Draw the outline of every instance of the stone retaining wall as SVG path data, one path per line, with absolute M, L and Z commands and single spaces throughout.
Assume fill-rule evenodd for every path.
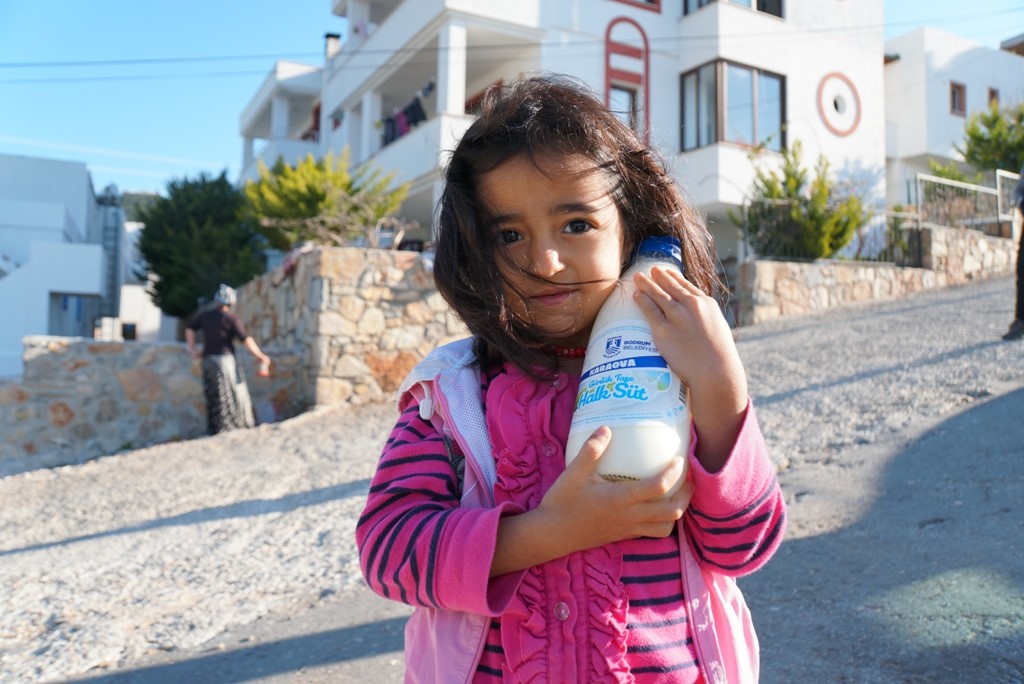
M 290 255 L 282 266 L 240 287 L 237 310 L 255 338 L 274 361 L 270 378 L 255 377 L 252 356 L 242 350 L 237 354 L 261 422 L 291 417 L 315 405 L 377 401 L 396 388 L 409 369 L 433 347 L 467 334 L 433 286 L 429 265 L 419 253 L 351 248 L 320 248 Z M 184 344 L 155 344 L 46 337 L 25 337 L 25 367 L 21 382 L 0 382 L 0 475 L 27 469 L 73 463 L 104 454 L 172 440 L 193 438 L 205 434 L 205 407 L 197 364 L 192 363 Z M 806 263 L 755 261 L 741 265 L 739 323 L 746 325 L 782 316 L 799 315 L 851 303 L 897 298 L 921 290 L 948 286 L 1015 270 L 1015 241 L 969 231 L 932 227 L 924 231 L 925 268 L 900 268 L 885 264 L 833 261 Z
M 201 381 L 184 344 L 147 344 L 127 342 L 101 342 L 87 339 L 35 336 L 25 338 L 24 371 L 21 382 L 0 382 L 0 475 L 22 470 L 75 463 L 100 455 L 151 444 L 195 437 L 205 433 L 205 409 Z
M 467 334 L 434 288 L 427 264 L 419 253 L 351 248 L 325 248 L 292 255 L 281 267 L 240 287 L 236 309 L 261 347 L 274 359 L 270 378 L 256 377 L 252 355 L 239 349 L 239 365 L 248 382 L 259 421 L 268 421 L 293 416 L 317 404 L 357 404 L 378 400 L 395 389 L 411 367 L 434 346 Z M 39 336 L 25 338 L 24 373 L 20 382 L 0 382 L 0 475 L 27 469 L 76 463 L 105 453 L 205 435 L 205 406 L 198 366 L 192 362 L 183 343 L 100 342 L 82 339 Z
M 739 282 L 734 288 L 739 300 L 737 319 L 740 325 L 749 325 L 784 316 L 802 315 L 845 305 L 898 298 L 924 290 L 963 284 L 969 281 L 1014 272 L 1016 263 L 1016 242 L 1010 239 L 985 235 L 977 231 L 925 225 L 922 229 L 923 268 L 898 267 L 891 264 L 834 260 L 821 260 L 807 263 L 763 260 L 749 261 L 740 266 Z

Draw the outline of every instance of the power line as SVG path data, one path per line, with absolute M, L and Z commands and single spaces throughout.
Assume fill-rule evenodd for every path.
M 0 68 L 39 68 L 62 67 L 99 66 L 182 63 L 215 61 L 239 61 L 257 59 L 279 59 L 284 56 L 301 57 L 320 57 L 323 53 L 315 52 L 275 53 L 240 55 L 202 56 L 182 57 L 146 58 L 128 58 L 104 60 L 65 61 L 45 62 L 0 62 Z
M 34 68 L 142 65 L 266 59 L 321 57 L 322 52 L 292 52 L 288 53 L 273 53 L 153 58 L 125 58 L 105 60 L 14 62 L 0 62 L 0 68 Z M 979 19 L 1024 11 L 1022 7 L 1013 9 L 933 18 L 924 20 L 909 20 L 901 22 L 811 29 L 796 29 L 785 31 L 774 31 L 768 34 L 760 32 L 745 34 L 730 34 L 730 38 L 775 40 L 810 34 L 853 33 L 882 29 L 901 24 L 917 24 L 929 21 L 949 22 L 967 19 Z M 427 51 L 438 53 L 443 49 L 437 47 L 423 48 L 396 48 L 362 49 L 357 52 L 361 55 L 389 55 Z M 564 43 L 519 43 L 509 43 L 473 46 L 472 50 L 500 50 L 525 46 L 548 47 L 564 47 Z M 674 43 L 692 40 L 715 40 L 721 38 L 721 33 L 687 36 L 666 36 L 650 38 L 650 42 Z M 574 42 L 572 46 L 604 45 L 603 39 Z

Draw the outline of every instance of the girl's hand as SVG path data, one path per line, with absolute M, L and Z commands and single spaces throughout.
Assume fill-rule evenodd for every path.
M 739 431 L 746 407 L 748 391 L 745 373 L 729 327 L 717 303 L 689 281 L 676 269 L 654 266 L 650 277 L 639 273 L 633 278 L 637 289 L 635 299 L 652 327 L 654 342 L 672 370 L 690 390 L 690 411 L 699 435 L 697 457 L 709 472 L 716 472 L 724 463 Z
M 493 576 L 534 566 L 576 551 L 597 547 L 609 543 L 643 536 L 664 537 L 671 534 L 689 504 L 694 487 L 688 480 L 672 497 L 665 497 L 681 475 L 684 465 L 682 458 L 676 458 L 660 473 L 644 480 L 621 482 L 606 481 L 597 474 L 597 465 L 610 440 L 611 430 L 602 426 L 585 442 L 577 456 L 549 489 L 537 508 L 522 514 L 503 518 L 499 523 L 498 540 L 491 570 Z
M 675 525 L 687 508 L 692 490 L 692 483 L 686 482 L 680 491 L 670 497 L 666 496 L 682 475 L 685 464 L 682 458 L 676 457 L 658 474 L 641 480 L 627 481 L 608 481 L 596 472 L 599 462 L 610 441 L 612 430 L 602 426 L 594 432 L 545 495 L 538 508 L 561 521 L 564 534 L 578 541 L 579 549 L 590 548 L 616 541 L 644 536 L 663 537 L 673 532 Z

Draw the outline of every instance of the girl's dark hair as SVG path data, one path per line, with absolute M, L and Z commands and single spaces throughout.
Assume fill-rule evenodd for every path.
M 477 356 L 484 366 L 509 360 L 533 375 L 537 368 L 553 369 L 556 363 L 544 347 L 551 342 L 511 311 L 498 264 L 497 241 L 489 229 L 486 209 L 478 200 L 477 185 L 478 178 L 508 160 L 523 155 L 537 165 L 550 155 L 584 157 L 608 174 L 624 230 L 626 260 L 645 237 L 668 235 L 679 237 L 687 279 L 708 294 L 720 295 L 723 291 L 715 266 L 712 241 L 701 216 L 683 199 L 682 192 L 654 151 L 642 142 L 634 131 L 606 108 L 587 87 L 564 76 L 536 76 L 489 89 L 484 96 L 476 121 L 469 127 L 452 154 L 445 173 L 445 187 L 440 201 L 434 273 L 437 288 L 477 339 Z

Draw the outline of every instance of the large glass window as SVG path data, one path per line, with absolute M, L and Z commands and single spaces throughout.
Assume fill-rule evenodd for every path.
M 753 145 L 754 139 L 754 70 L 732 64 L 726 64 L 726 92 L 725 105 L 726 141 L 743 144 Z
M 717 72 L 715 63 L 710 63 L 683 76 L 683 101 L 682 106 L 684 115 L 683 134 L 684 141 L 683 149 L 691 149 L 717 142 L 716 94 L 717 90 L 716 76 Z
M 757 0 L 756 7 L 758 11 L 764 12 L 781 18 L 783 15 L 783 0 Z M 716 0 L 685 0 L 684 7 L 684 14 L 690 14 Z M 753 9 L 755 8 L 753 0 L 727 0 L 732 3 Z
M 612 85 L 609 92 L 609 109 L 621 120 L 634 130 L 639 132 L 638 123 L 638 99 L 636 89 L 617 85 Z
M 784 77 L 741 65 L 717 60 L 681 76 L 682 150 L 687 150 L 724 141 L 748 146 L 763 144 L 769 149 L 780 152 L 784 145 L 782 126 L 784 119 Z
M 781 77 L 760 71 L 757 81 L 757 118 L 756 123 L 759 143 L 764 143 L 767 149 L 782 152 L 783 82 Z

